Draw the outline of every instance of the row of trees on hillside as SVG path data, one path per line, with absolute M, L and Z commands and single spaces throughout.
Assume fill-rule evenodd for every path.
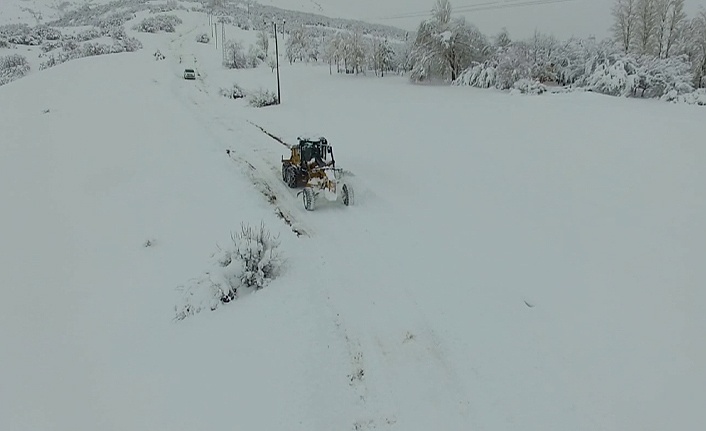
M 290 63 L 298 62 L 323 61 L 328 63 L 331 67 L 335 66 L 338 73 L 363 73 L 367 70 L 371 70 L 382 77 L 386 73 L 404 70 L 408 62 L 408 57 L 405 53 L 409 51 L 401 41 L 391 41 L 387 39 L 364 34 L 358 29 L 350 31 L 323 31 L 303 25 L 299 25 L 289 31 L 285 40 L 285 50 L 286 56 Z
M 453 18 L 450 1 L 436 0 L 431 17 L 420 24 L 410 52 L 409 63 L 412 80 L 416 82 L 440 79 L 463 85 L 509 89 L 522 82 L 521 88 L 535 88 L 523 81 L 542 83 L 551 82 L 561 85 L 571 85 L 609 94 L 648 97 L 672 97 L 706 85 L 706 10 L 689 20 L 685 13 L 683 0 L 617 0 L 613 12 L 615 18 L 614 39 L 601 41 L 572 38 L 565 41 L 537 32 L 527 40 L 513 41 L 505 29 L 491 40 L 462 18 Z

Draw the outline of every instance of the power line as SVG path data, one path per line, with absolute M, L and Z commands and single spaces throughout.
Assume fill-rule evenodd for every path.
M 393 19 L 411 17 L 424 16 L 432 14 L 432 9 L 426 9 L 428 10 L 402 13 L 389 16 L 382 17 L 378 19 Z M 490 5 L 501 3 L 501 0 L 494 0 L 481 3 L 466 4 L 459 6 L 461 8 L 474 7 Z M 507 0 L 514 2 L 523 0 Z M 457 11 L 457 7 L 453 7 L 453 11 Z
M 409 16 L 413 17 L 425 15 L 429 15 L 432 13 L 432 9 L 426 9 L 428 10 L 420 11 L 409 12 L 378 18 L 381 19 L 388 19 L 405 18 Z M 468 7 L 490 5 L 500 3 L 500 0 L 495 0 L 487 2 L 462 5 L 459 7 Z M 510 0 L 513 1 L 522 1 L 520 0 Z M 454 6 L 454 12 L 456 9 Z
M 470 12 L 487 11 L 532 6 L 536 6 L 559 3 L 574 2 L 579 0 L 540 0 L 518 1 L 520 0 L 509 3 L 502 3 L 497 1 L 480 3 L 453 8 L 453 12 Z M 392 20 L 409 18 L 426 17 L 431 16 L 432 11 L 412 12 L 378 18 L 384 20 Z

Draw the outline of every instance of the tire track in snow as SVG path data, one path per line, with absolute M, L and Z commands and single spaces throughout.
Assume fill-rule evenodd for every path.
M 279 178 L 279 170 L 255 154 L 255 150 L 241 146 L 237 150 L 228 145 L 223 145 L 225 154 L 238 165 L 240 169 L 248 178 L 253 185 L 266 199 L 273 206 L 275 214 L 298 236 L 311 236 L 313 230 L 305 225 L 296 214 L 297 212 L 288 201 L 292 194 L 289 190 L 284 188 Z M 218 114 L 205 118 L 202 113 L 210 111 L 196 95 L 189 91 L 184 95 L 181 87 L 174 86 L 173 91 L 181 96 L 184 96 L 191 102 L 191 106 L 187 105 L 204 124 L 215 123 L 221 127 L 208 129 L 211 133 L 218 136 L 217 142 L 227 142 L 233 138 L 224 136 L 228 132 L 234 133 L 235 131 L 232 126 L 232 119 L 226 119 Z M 198 27 L 193 28 L 170 41 L 171 54 L 179 56 L 181 64 L 181 58 L 186 55 L 183 45 L 184 37 L 194 32 Z M 212 97 L 205 82 L 207 75 L 204 71 L 196 81 L 196 87 L 203 98 Z M 196 57 L 192 54 L 195 64 L 199 64 Z M 239 135 L 243 136 L 242 130 Z M 174 48 L 178 43 L 178 48 Z

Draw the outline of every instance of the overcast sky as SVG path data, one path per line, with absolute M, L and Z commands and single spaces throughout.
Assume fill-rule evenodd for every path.
M 583 37 L 595 35 L 598 39 L 609 36 L 609 29 L 612 23 L 611 8 L 615 0 L 570 0 L 560 3 L 524 6 L 462 13 L 468 20 L 476 25 L 486 34 L 493 35 L 506 26 L 512 38 L 522 38 L 530 36 L 536 29 L 546 33 L 551 33 L 560 38 L 566 38 L 573 35 Z M 313 4 L 321 4 L 326 14 L 335 14 L 340 16 L 363 19 L 367 21 L 385 23 L 414 31 L 423 17 L 414 17 L 399 19 L 382 19 L 387 17 L 419 12 L 429 11 L 436 0 L 307 0 Z M 489 6 L 525 2 L 534 0 L 451 0 L 452 6 L 457 9 L 469 6 L 483 4 Z M 706 8 L 706 0 L 686 0 L 687 10 L 692 17 L 700 5 Z M 294 3 L 305 4 L 306 0 L 271 0 L 270 3 Z

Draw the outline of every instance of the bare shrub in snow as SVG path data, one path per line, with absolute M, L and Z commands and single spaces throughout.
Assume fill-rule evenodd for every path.
M 246 97 L 246 91 L 236 83 L 230 88 L 221 88 L 220 92 L 222 96 L 232 99 L 238 99 Z
M 259 290 L 265 287 L 280 274 L 283 263 L 283 259 L 279 251 L 279 240 L 275 237 L 261 224 L 258 229 L 244 224 L 237 234 L 231 235 L 232 247 L 227 249 L 220 249 L 212 256 L 213 268 L 187 284 L 178 288 L 184 296 L 182 305 L 175 308 L 176 320 L 182 320 L 187 317 L 198 313 L 206 309 L 215 310 L 222 304 L 228 303 L 245 294 Z
M 262 107 L 272 106 L 277 104 L 278 102 L 277 94 L 269 90 L 260 89 L 249 96 L 249 102 L 250 106 L 261 108 Z
M 5 39 L 4 38 L 0 38 L 0 48 L 9 48 L 10 46 L 9 42 Z
M 206 33 L 200 33 L 196 38 L 196 42 L 205 44 L 210 43 L 210 36 Z
M 142 32 L 156 33 L 160 31 L 169 32 L 174 32 L 177 25 L 181 24 L 182 20 L 178 17 L 174 15 L 157 15 L 157 16 L 145 18 L 138 24 L 133 27 L 133 29 Z
M 268 56 L 266 61 L 268 66 L 271 70 L 273 73 L 277 66 L 277 60 L 274 55 L 270 55 L 272 56 Z
M 244 267 L 240 277 L 240 282 L 243 286 L 257 290 L 261 289 L 277 276 L 282 263 L 282 259 L 278 250 L 280 244 L 278 238 L 274 237 L 262 223 L 259 228 L 243 225 L 240 232 L 232 237 L 235 248 L 232 257 L 241 262 Z
M 20 78 L 26 75 L 30 70 L 30 66 L 26 58 L 18 54 L 14 54 L 0 58 L 0 85 L 3 85 Z

